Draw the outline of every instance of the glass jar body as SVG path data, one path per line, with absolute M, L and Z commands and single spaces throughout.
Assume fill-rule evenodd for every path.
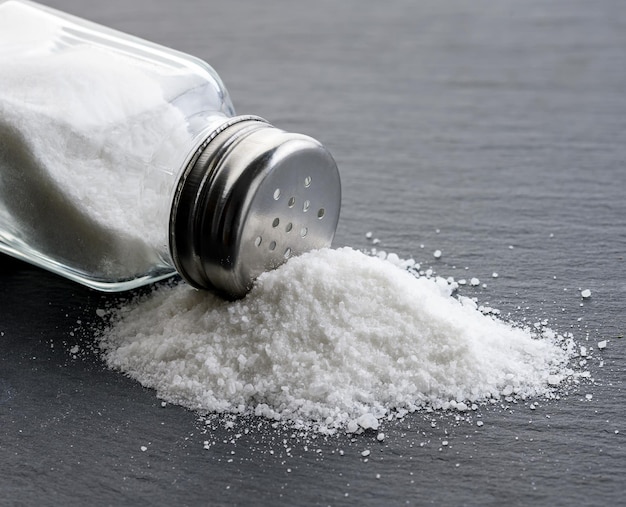
M 0 3 L 0 203 L 0 250 L 94 288 L 111 291 L 128 289 L 175 274 L 169 243 L 169 224 L 174 193 L 182 174 L 207 136 L 236 113 L 225 88 L 214 70 L 201 60 L 27 1 L 10 0 Z

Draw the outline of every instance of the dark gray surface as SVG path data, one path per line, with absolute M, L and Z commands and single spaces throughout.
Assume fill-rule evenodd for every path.
M 305 441 L 259 420 L 239 421 L 231 431 L 219 417 L 204 427 L 195 414 L 171 405 L 163 408 L 152 392 L 104 367 L 91 348 L 96 308 L 121 298 L 104 296 L 3 256 L 0 263 L 0 504 L 195 505 L 263 504 L 270 505 L 423 505 L 623 505 L 626 472 L 624 370 L 626 363 L 624 332 L 626 177 L 626 4 L 622 1 L 430 1 L 202 2 L 53 0 L 51 5 L 198 56 L 212 63 L 229 87 L 239 113 L 261 114 L 281 128 L 307 133 L 323 141 L 336 157 L 343 178 L 344 206 L 335 245 L 369 246 L 363 234 L 371 229 L 383 248 L 434 266 L 442 276 L 475 276 L 488 284 L 487 289 L 463 290 L 523 321 L 547 319 L 555 330 L 573 332 L 577 341 L 595 350 L 589 368 L 595 380 L 555 402 L 480 409 L 470 422 L 456 422 L 453 416 L 414 414 L 384 428 L 388 438 L 380 445 L 372 435 Z M 594 296 L 581 307 L 580 288 L 591 288 Z M 445 253 L 437 263 L 431 255 L 436 248 Z M 598 352 L 596 342 L 607 339 L 607 349 Z M 69 351 L 76 343 L 82 348 L 75 359 Z M 366 462 L 359 453 L 373 451 Z M 474 425 L 479 414 L 485 426 Z

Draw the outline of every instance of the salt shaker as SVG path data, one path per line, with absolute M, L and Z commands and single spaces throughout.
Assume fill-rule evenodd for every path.
M 258 274 L 278 266 L 291 256 L 331 245 L 339 215 L 341 196 L 338 168 L 328 151 L 317 141 L 305 135 L 284 132 L 257 116 L 236 116 L 227 91 L 214 69 L 199 59 L 25 0 L 0 0 L 0 251 L 47 269 L 103 292 L 126 290 L 179 273 L 189 284 L 234 298 L 245 296 Z

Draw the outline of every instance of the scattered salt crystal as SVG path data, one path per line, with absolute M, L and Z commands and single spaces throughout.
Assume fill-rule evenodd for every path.
M 365 430 L 370 429 L 374 429 L 374 430 L 378 429 L 379 425 L 378 418 L 371 413 L 366 413 L 359 417 L 356 421 L 358 425 Z
M 441 258 L 442 255 L 442 251 L 440 250 L 435 250 L 433 254 L 433 256 L 437 259 Z
M 402 262 L 397 254 L 393 253 L 389 253 L 387 256 L 386 260 L 391 263 L 398 266 L 402 264 Z
M 597 347 L 600 349 L 605 349 L 607 345 L 607 341 L 605 340 L 603 340 L 597 343 Z
M 591 401 L 593 399 L 593 395 L 591 394 L 586 394 L 585 397 L 588 401 Z
M 354 420 L 352 420 L 348 422 L 346 426 L 346 432 L 349 433 L 354 433 L 358 431 L 359 429 L 358 423 Z
M 471 278 L 470 283 L 471 286 L 476 286 L 480 285 L 480 281 L 479 279 L 474 277 L 475 278 Z
M 79 345 L 74 345 L 74 346 L 70 348 L 69 352 L 73 355 L 77 354 L 80 350 L 80 349 Z
M 141 446 L 140 449 L 142 452 L 146 452 L 147 451 L 147 447 L 145 446 Z
M 450 443 L 446 440 L 443 440 L 441 443 L 442 446 L 448 446 L 449 444 Z
M 383 432 L 379 432 L 381 433 L 378 433 L 377 437 L 376 437 L 379 442 L 382 442 L 385 438 L 385 434 Z
M 580 350 L 579 355 L 582 357 L 586 357 L 587 355 L 587 348 L 584 346 L 580 346 Z
M 368 457 L 370 454 L 370 450 L 365 450 L 361 452 L 361 456 L 364 457 Z
M 508 396 L 512 394 L 513 392 L 513 386 L 509 385 L 506 385 L 501 391 L 501 395 L 506 396 Z
M 380 239 L 376 238 L 375 237 L 372 241 L 373 244 L 375 245 L 380 243 Z
M 587 289 L 581 291 L 581 295 L 583 299 L 586 299 L 591 297 L 591 290 Z
M 373 237 L 373 233 L 370 231 L 366 233 L 365 236 L 367 239 L 371 239 Z
M 99 308 L 95 310 L 97 311 L 95 312 L 98 317 L 102 318 L 106 315 L 106 311 L 103 309 Z
M 482 427 L 484 423 L 482 423 L 484 422 L 480 420 L 476 422 L 476 424 L 478 427 Z

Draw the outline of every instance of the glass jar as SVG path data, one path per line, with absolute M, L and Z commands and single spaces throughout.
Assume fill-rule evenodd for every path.
M 179 273 L 190 284 L 235 298 L 245 295 L 256 276 L 305 251 L 330 245 L 338 220 L 341 196 L 338 168 L 326 148 L 308 136 L 285 132 L 254 116 L 238 116 L 220 78 L 208 64 L 196 58 L 24 0 L 7 0 L 0 4 L 0 250 L 96 289 L 111 291 L 126 290 Z

